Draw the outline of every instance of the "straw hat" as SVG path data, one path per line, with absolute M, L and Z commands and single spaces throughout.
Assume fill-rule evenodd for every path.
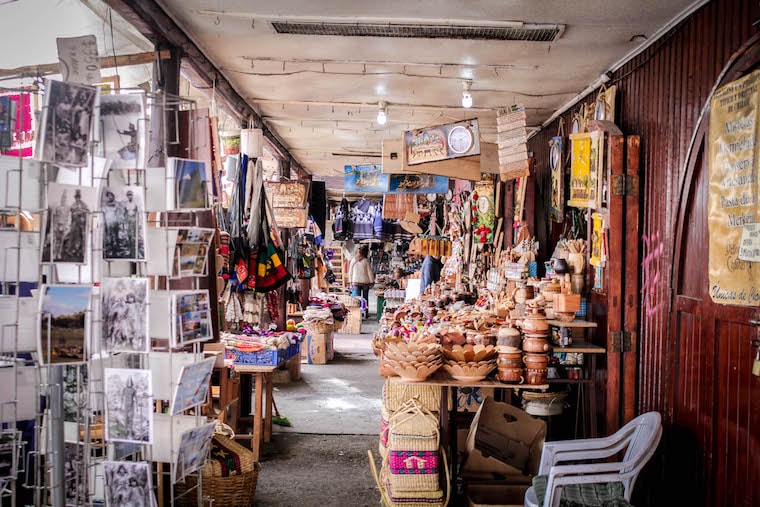
M 403 219 L 400 219 L 398 222 L 401 227 L 408 232 L 414 234 L 422 234 L 423 231 L 418 224 L 420 217 L 418 214 L 410 211 L 407 211 Z

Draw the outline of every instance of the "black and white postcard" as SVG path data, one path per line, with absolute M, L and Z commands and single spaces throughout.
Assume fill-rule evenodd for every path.
M 65 442 L 64 447 L 64 484 L 65 506 L 79 506 L 87 504 L 86 474 L 87 472 L 84 453 L 85 449 L 84 444 Z
M 155 503 L 155 498 L 152 488 L 152 484 L 150 463 L 146 462 L 104 461 L 105 487 L 105 498 L 107 507 L 152 507 Z
M 145 248 L 146 223 L 143 187 L 124 186 L 122 187 L 106 187 L 102 189 L 100 206 L 103 219 L 103 259 L 108 260 L 123 260 L 146 261 Z
M 147 309 L 149 286 L 149 280 L 145 278 L 128 278 L 104 278 L 101 285 L 102 337 L 102 352 L 107 354 L 121 352 L 150 352 L 150 341 L 148 335 L 148 313 Z
M 98 92 L 96 88 L 45 79 L 45 94 L 41 120 L 39 155 L 39 160 L 56 164 L 80 167 L 87 163 L 87 157 L 92 137 L 92 129 L 95 118 L 95 105 Z
M 110 368 L 105 368 L 106 425 L 106 440 L 139 443 L 152 443 L 153 431 L 153 408 L 152 379 L 150 370 Z
M 88 256 L 88 249 L 90 241 L 90 217 L 97 205 L 97 192 L 96 188 L 54 183 L 48 183 L 48 206 L 45 223 L 44 244 L 42 252 L 42 262 L 86 264 Z
M 104 157 L 112 160 L 112 169 L 142 169 L 145 164 L 146 131 L 145 108 L 145 97 L 141 94 L 119 94 L 117 95 L 102 95 L 100 99 L 100 125 L 102 126 L 101 139 Z
M 85 360 L 86 345 L 88 341 L 90 300 L 92 288 L 88 286 L 78 285 L 43 285 L 41 289 L 38 350 L 40 364 L 80 363 Z
M 193 364 L 183 367 L 175 391 L 171 409 L 171 415 L 179 414 L 192 407 L 207 400 L 210 379 L 216 358 L 212 357 Z
M 172 346 L 176 348 L 194 342 L 207 340 L 211 338 L 209 292 L 206 290 L 197 291 L 177 292 L 174 296 L 174 300 L 176 320 L 176 328 L 174 333 Z
M 78 422 L 83 424 L 87 422 L 87 404 L 89 396 L 88 381 L 88 368 L 86 364 L 78 364 L 64 366 L 63 391 L 63 415 L 64 421 L 73 422 Z
M 211 444 L 216 422 L 214 422 L 183 432 L 181 436 L 177 462 L 175 468 L 174 483 L 197 470 L 202 469 L 206 461 Z

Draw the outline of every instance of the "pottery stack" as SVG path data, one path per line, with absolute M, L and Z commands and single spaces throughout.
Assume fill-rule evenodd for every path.
M 524 380 L 524 376 L 521 345 L 522 347 L 522 342 L 521 335 L 519 330 L 510 325 L 500 327 L 497 336 L 497 343 L 498 355 L 497 364 L 498 370 L 497 377 L 501 382 L 510 383 L 522 383 Z
M 525 382 L 532 385 L 537 385 L 546 383 L 547 375 L 549 344 L 548 340 L 549 334 L 549 324 L 545 315 L 540 312 L 538 308 L 534 308 L 531 314 L 526 315 L 522 322 L 523 338 L 522 343 L 523 357 L 523 361 L 525 365 Z

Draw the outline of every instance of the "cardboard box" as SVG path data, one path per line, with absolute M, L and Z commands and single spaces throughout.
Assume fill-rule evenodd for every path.
M 510 482 L 522 482 L 538 472 L 543 444 L 546 436 L 546 423 L 509 404 L 494 401 L 491 397 L 487 397 L 479 409 L 471 426 L 466 448 L 466 456 L 462 472 L 462 477 L 490 479 L 502 479 L 509 478 Z
M 524 504 L 524 497 L 529 485 L 482 485 L 468 484 L 466 489 L 467 503 L 468 507 L 522 507 Z
M 313 333 L 307 336 L 308 363 L 320 365 L 326 364 L 330 360 L 333 353 L 333 332 L 327 333 Z

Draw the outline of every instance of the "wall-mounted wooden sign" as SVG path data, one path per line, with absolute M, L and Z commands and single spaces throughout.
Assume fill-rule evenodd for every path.
M 308 182 L 290 181 L 285 182 L 265 182 L 265 190 L 273 208 L 304 208 L 308 198 L 309 189 Z
M 454 123 L 404 132 L 404 155 L 406 165 L 412 165 L 471 156 L 480 154 L 480 140 L 477 118 Z
M 276 223 L 279 228 L 304 228 L 307 224 L 308 212 L 306 208 L 273 208 L 274 218 Z
M 408 166 L 403 160 L 403 142 L 399 140 L 385 140 L 383 144 L 382 172 L 386 174 L 429 174 L 473 181 L 479 181 L 482 173 L 498 173 L 499 169 L 497 145 L 493 143 L 480 142 L 481 154 L 472 156 Z

